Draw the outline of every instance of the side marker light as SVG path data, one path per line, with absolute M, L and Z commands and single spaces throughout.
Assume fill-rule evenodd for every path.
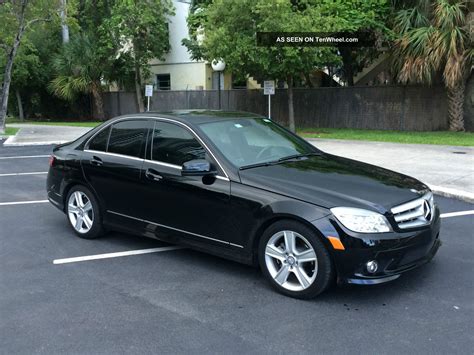
M 339 238 L 331 236 L 327 236 L 332 246 L 335 250 L 345 250 L 345 248 L 343 244 L 342 243 Z

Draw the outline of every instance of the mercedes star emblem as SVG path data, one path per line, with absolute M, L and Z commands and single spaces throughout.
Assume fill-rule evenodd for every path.
M 431 217 L 431 207 L 428 201 L 426 199 L 423 203 L 423 212 L 424 218 L 428 221 L 430 221 Z

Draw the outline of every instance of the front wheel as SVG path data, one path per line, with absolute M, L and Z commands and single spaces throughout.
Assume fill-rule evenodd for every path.
M 282 293 L 292 297 L 306 299 L 313 298 L 327 289 L 331 282 L 334 272 L 330 256 L 325 246 L 315 232 L 306 226 L 295 221 L 288 220 L 277 222 L 269 227 L 264 233 L 260 241 L 258 250 L 260 267 L 272 286 Z
M 66 214 L 70 223 L 70 224 L 74 231 L 79 237 L 87 239 L 93 239 L 97 238 L 103 234 L 103 231 L 99 206 L 97 201 L 91 191 L 85 187 L 80 185 L 76 185 L 70 190 L 67 197 Z

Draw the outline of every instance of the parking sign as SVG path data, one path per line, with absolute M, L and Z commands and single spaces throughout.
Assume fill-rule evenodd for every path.
M 264 95 L 274 95 L 275 93 L 275 81 L 271 80 L 272 81 L 264 81 Z
M 153 96 L 153 85 L 146 85 L 145 88 L 145 95 L 146 97 L 150 97 Z

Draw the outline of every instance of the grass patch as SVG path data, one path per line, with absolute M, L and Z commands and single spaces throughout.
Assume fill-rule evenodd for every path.
M 440 131 L 426 132 L 404 131 L 371 130 L 355 129 L 318 128 L 317 128 L 300 128 L 296 130 L 298 134 L 306 138 L 340 139 L 347 140 L 357 140 L 372 141 L 389 142 L 413 144 L 427 144 L 442 145 L 465 146 L 474 146 L 474 133 L 470 132 L 458 132 Z
M 28 120 L 21 121 L 17 119 L 12 119 L 8 118 L 6 122 L 8 124 L 28 124 L 43 125 L 62 126 L 66 126 L 89 127 L 94 127 L 102 123 L 103 122 L 97 121 L 43 121 L 26 121 Z
M 7 127 L 5 129 L 5 134 L 3 135 L 7 136 L 11 136 L 16 135 L 17 131 L 18 133 L 19 128 Z

